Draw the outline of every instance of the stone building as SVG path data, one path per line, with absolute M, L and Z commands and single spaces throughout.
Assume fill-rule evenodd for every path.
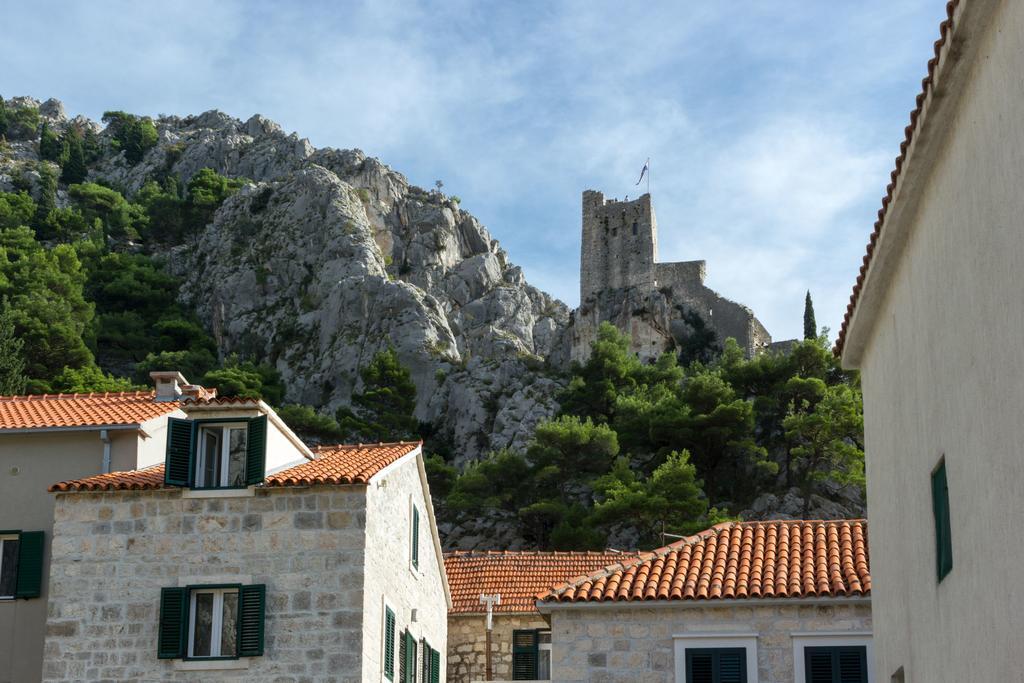
M 549 680 L 551 636 L 548 619 L 537 610 L 536 598 L 550 587 L 634 555 L 611 552 L 470 551 L 449 553 L 444 558 L 452 595 L 452 606 L 448 618 L 448 679 L 450 683 L 466 683 L 487 680 L 487 607 L 481 600 L 482 595 L 492 598 L 491 669 L 493 680 Z
M 631 201 L 606 200 L 601 192 L 588 190 L 583 193 L 580 307 L 572 314 L 569 333 L 571 360 L 581 361 L 587 358 L 601 322 L 610 322 L 630 336 L 633 352 L 646 361 L 682 344 L 695 330 L 694 316 L 705 326 L 715 331 L 720 342 L 732 336 L 750 356 L 768 347 L 772 338 L 748 308 L 724 298 L 704 285 L 706 266 L 704 261 L 658 263 L 657 222 L 649 193 Z
M 873 231 L 837 345 L 844 367 L 860 369 L 863 390 L 868 511 L 871 520 L 878 680 L 898 682 L 955 681 L 1024 681 L 1019 655 L 1024 611 L 1024 590 L 1020 585 L 1024 555 L 1019 533 L 1024 526 L 1024 421 L 1020 420 L 1024 396 L 1020 352 L 1024 323 L 1020 302 L 1024 287 L 1024 193 L 1020 192 L 1024 168 L 1024 80 L 1024 3 L 1006 0 L 950 1 L 935 49 Z
M 154 373 L 158 391 L 18 396 L 0 397 L 0 530 L 0 599 L 0 683 L 41 680 L 54 501 L 46 492 L 46 487 L 58 478 L 78 478 L 106 472 L 144 467 L 163 461 L 168 417 L 184 417 L 179 405 L 181 398 L 210 395 L 204 388 L 191 385 L 177 373 Z
M 607 683 L 861 683 L 882 682 L 870 674 L 873 653 L 871 607 L 866 524 L 859 520 L 816 521 L 729 522 L 625 562 L 620 562 L 555 587 L 540 599 L 539 611 L 550 620 L 553 681 L 600 681 Z
M 54 483 L 55 506 L 43 680 L 302 681 L 443 681 L 449 596 L 419 442 L 306 448 L 262 401 L 207 399 L 181 403 L 185 418 L 168 421 L 165 462 L 141 469 Z

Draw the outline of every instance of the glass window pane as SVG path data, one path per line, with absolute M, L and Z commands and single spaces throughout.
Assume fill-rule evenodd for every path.
M 195 593 L 195 627 L 193 641 L 192 655 L 198 657 L 210 656 L 211 652 L 214 595 L 210 593 Z
M 16 588 L 16 575 L 19 540 L 12 538 L 0 541 L 0 596 L 6 597 L 10 597 L 14 595 Z
M 227 486 L 244 486 L 245 480 L 245 469 L 247 438 L 247 428 L 233 428 L 229 430 L 229 465 Z
M 223 597 L 223 608 L 221 642 L 220 656 L 235 656 L 236 652 L 237 626 L 238 602 L 238 592 L 226 592 Z
M 208 429 L 204 431 L 202 474 L 201 486 L 212 487 L 220 486 L 220 448 L 218 435 L 219 430 Z

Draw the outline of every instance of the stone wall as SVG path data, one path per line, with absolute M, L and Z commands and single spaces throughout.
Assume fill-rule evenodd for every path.
M 793 634 L 812 632 L 839 632 L 862 633 L 871 631 L 871 611 L 868 602 L 828 605 L 753 605 L 747 602 L 736 606 L 693 607 L 692 603 L 652 608 L 557 608 L 552 611 L 552 679 L 560 681 L 593 681 L 603 683 L 675 683 L 675 636 L 682 634 L 757 634 L 758 683 L 792 683 L 795 679 L 793 655 Z
M 486 679 L 486 616 L 482 614 L 461 614 L 448 616 L 448 683 L 467 683 Z M 514 630 L 525 629 L 549 629 L 550 625 L 541 614 L 494 614 L 491 647 L 493 681 L 512 680 L 512 635 Z
M 118 680 L 221 681 L 360 681 L 361 677 L 365 496 L 362 487 L 318 487 L 257 490 L 254 496 L 231 498 L 183 498 L 181 490 L 58 494 L 56 498 L 44 671 L 44 681 Z M 161 587 L 236 582 L 267 584 L 265 656 L 238 661 L 249 664 L 245 670 L 181 671 L 182 661 L 157 659 L 159 600 Z
M 605 290 L 637 286 L 648 286 L 653 280 L 653 270 L 657 255 L 657 224 L 649 193 L 633 201 L 604 200 L 604 193 L 588 190 L 583 193 L 582 217 L 581 272 L 581 302 Z

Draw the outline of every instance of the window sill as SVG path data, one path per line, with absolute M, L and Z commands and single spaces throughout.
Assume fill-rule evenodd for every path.
M 174 660 L 174 670 L 179 671 L 202 671 L 225 670 L 245 670 L 249 668 L 251 658 L 241 658 L 237 659 L 189 660 Z
M 250 486 L 245 488 L 230 488 L 182 489 L 182 498 L 202 499 L 213 498 L 230 498 L 255 497 L 255 486 Z

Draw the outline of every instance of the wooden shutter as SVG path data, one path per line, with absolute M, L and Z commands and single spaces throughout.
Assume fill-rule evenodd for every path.
M 411 551 L 413 567 L 418 569 L 419 550 L 419 515 L 418 508 L 414 505 L 413 507 Z
M 714 683 L 714 659 L 712 653 L 706 650 L 698 651 L 691 649 L 686 649 L 686 683 Z
M 408 683 L 407 656 L 407 644 L 408 640 L 407 636 L 407 632 L 403 632 L 399 640 L 399 683 Z
M 393 680 L 394 676 L 394 663 L 395 653 L 394 649 L 395 631 L 396 622 L 394 613 L 390 608 L 386 608 L 385 619 L 384 648 L 384 674 L 388 680 Z
M 192 486 L 192 481 L 194 456 L 195 448 L 195 425 L 194 421 L 175 418 L 168 418 L 167 439 L 165 461 L 165 484 L 177 486 Z
M 422 653 L 421 668 L 421 683 L 428 683 L 430 678 L 430 653 L 431 649 L 425 638 L 420 639 L 420 648 Z
M 439 651 L 430 649 L 430 677 L 429 681 L 424 681 L 424 683 L 440 683 L 440 655 Z
M 159 626 L 158 631 L 158 659 L 171 659 L 184 657 L 186 650 L 185 646 L 188 615 L 188 592 L 186 588 L 173 587 L 161 589 Z
M 838 647 L 808 647 L 804 649 L 806 683 L 867 683 L 866 647 L 862 646 L 840 646 Z
M 932 486 L 933 508 L 935 524 L 937 575 L 939 582 L 951 571 L 953 562 L 952 553 L 950 513 L 947 477 L 944 460 L 932 474 Z
M 718 675 L 716 683 L 746 683 L 746 651 L 742 648 L 730 648 L 724 649 L 717 653 L 717 671 Z
M 838 654 L 838 683 L 867 683 L 866 647 L 840 647 Z
M 44 532 L 39 531 L 20 532 L 16 576 L 15 598 L 35 598 L 40 596 L 43 570 L 44 538 Z
M 267 438 L 267 418 L 264 414 L 248 421 L 247 447 L 245 479 L 247 485 L 259 484 L 263 483 L 265 476 L 266 448 Z
M 265 585 L 248 585 L 239 587 L 238 645 L 238 656 L 242 657 L 253 656 L 262 656 L 264 652 L 265 595 L 266 591 Z
M 512 638 L 513 651 L 512 680 L 535 680 L 537 676 L 538 660 L 538 630 L 514 630 Z
M 686 648 L 686 683 L 746 683 L 747 679 L 746 660 L 746 648 Z
M 417 644 L 415 639 L 411 633 L 406 630 L 406 656 L 408 659 L 406 668 L 408 679 L 408 683 L 415 683 L 416 679 L 417 663 Z

